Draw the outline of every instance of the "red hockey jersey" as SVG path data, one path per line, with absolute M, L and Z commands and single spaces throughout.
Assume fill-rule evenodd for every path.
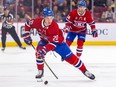
M 92 30 L 95 29 L 95 23 L 93 19 L 89 10 L 86 10 L 84 14 L 81 16 L 79 14 L 77 9 L 73 9 L 75 10 L 72 10 L 72 12 L 70 12 L 66 19 L 68 22 L 67 21 L 66 26 L 70 26 L 71 28 L 70 32 L 71 31 L 77 31 L 77 32 L 86 30 L 87 28 L 87 22 L 89 24 Z
M 55 42 L 62 43 L 62 42 L 64 39 L 63 34 L 61 30 L 60 28 L 59 30 L 58 24 L 54 21 L 52 21 L 52 24 L 50 26 L 46 27 L 43 25 L 43 20 L 44 22 L 43 18 L 35 18 L 37 19 L 33 19 L 26 23 L 25 26 L 25 31 L 30 31 L 32 29 L 36 29 L 38 32 L 40 36 L 40 38 L 46 41 L 51 42 Z

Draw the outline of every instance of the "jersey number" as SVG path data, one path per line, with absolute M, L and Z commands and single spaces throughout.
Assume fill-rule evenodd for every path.
M 58 35 L 54 35 L 56 36 L 53 36 L 53 41 L 58 41 Z

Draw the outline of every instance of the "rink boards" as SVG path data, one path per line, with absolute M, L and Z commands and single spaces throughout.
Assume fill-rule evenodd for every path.
M 85 45 L 116 45 L 116 37 L 115 39 L 116 35 L 115 33 L 116 31 L 116 23 L 96 23 L 96 29 L 98 30 L 98 34 L 99 34 L 98 38 L 93 38 L 92 35 L 89 35 L 91 32 L 89 25 L 86 27 L 88 28 L 87 33 L 88 33 L 86 37 L 86 40 Z M 26 45 L 21 37 L 22 33 L 24 30 L 24 25 L 26 24 L 22 23 L 14 23 L 14 25 L 16 28 L 17 33 L 20 38 L 20 39 L 24 46 L 25 45 Z M 32 30 L 31 33 L 31 35 L 33 39 L 33 44 L 36 45 L 39 40 L 39 38 L 38 34 L 36 30 Z M 17 45 L 9 34 L 7 34 L 7 41 L 6 45 L 9 46 L 17 46 Z M 62 30 L 65 25 L 64 23 L 58 23 L 60 28 L 61 28 Z M 76 45 L 76 38 L 74 42 L 72 45 Z M 0 30 L 0 38 L 1 36 L 1 28 Z M 0 40 L 0 47 L 1 45 L 1 38 Z M 64 34 L 65 38 L 67 34 Z M 1 22 L 0 25 L 1 26 L 2 26 Z

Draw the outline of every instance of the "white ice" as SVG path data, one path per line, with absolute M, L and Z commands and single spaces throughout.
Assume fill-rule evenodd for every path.
M 44 83 L 42 82 L 37 82 L 37 79 L 35 79 L 35 76 L 37 73 L 35 58 L 35 52 L 33 48 L 28 46 L 26 50 L 23 50 L 17 47 L 7 47 L 4 53 L 0 51 L 0 87 L 116 87 L 116 46 L 85 46 L 84 49 L 83 53 L 81 57 L 82 60 L 85 64 L 88 70 L 94 74 L 95 74 L 96 78 L 96 79 L 92 81 L 86 77 L 77 69 L 65 62 L 61 62 L 60 57 L 60 56 L 55 53 L 54 54 L 58 57 L 56 58 L 51 51 L 46 56 L 46 61 L 51 68 L 58 77 L 60 79 L 56 79 L 46 66 L 45 65 L 44 81 L 46 80 L 49 82 L 48 85 L 44 85 Z M 76 47 L 72 46 L 71 49 L 75 54 Z

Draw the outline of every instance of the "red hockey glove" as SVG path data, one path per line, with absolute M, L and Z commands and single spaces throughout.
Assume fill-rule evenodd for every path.
M 22 33 L 22 38 L 23 38 L 25 43 L 29 45 L 33 44 L 32 43 L 32 40 L 29 33 L 28 32 L 23 34 Z
M 37 49 L 36 54 L 36 58 L 44 58 L 47 52 L 48 52 L 45 47 L 43 47 L 39 46 Z
M 63 28 L 63 32 L 68 33 L 70 31 L 70 27 L 68 26 L 67 26 Z
M 98 33 L 97 30 L 93 30 L 95 31 L 92 31 L 92 35 L 94 38 L 98 37 Z

